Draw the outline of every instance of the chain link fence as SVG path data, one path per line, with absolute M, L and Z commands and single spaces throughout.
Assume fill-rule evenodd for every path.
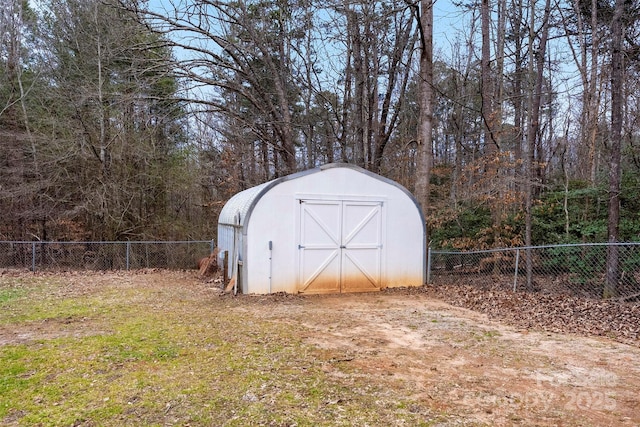
M 175 269 L 191 269 L 196 268 L 198 259 L 208 256 L 214 248 L 214 240 L 206 241 L 140 241 L 118 242 L 30 242 L 0 241 L 0 268 L 24 268 L 32 271 L 49 270 L 122 270 L 152 268 Z
M 590 298 L 601 298 L 605 295 L 606 263 L 608 246 L 614 246 L 618 249 L 619 269 L 619 277 L 614 296 L 623 301 L 640 301 L 640 243 L 610 244 L 574 244 L 462 252 L 440 251 L 430 250 L 428 260 L 428 282 L 434 285 L 445 284 L 470 284 L 487 288 L 502 288 L 516 291 L 521 290 L 539 292 L 567 294 Z
M 429 250 L 427 266 L 428 282 L 433 285 L 456 284 L 470 284 L 488 289 L 503 288 L 503 289 L 565 294 L 591 298 L 603 298 L 606 272 L 607 244 L 574 244 L 461 252 Z M 118 242 L 30 242 L 0 241 L 0 268 L 19 268 L 33 271 L 50 270 L 129 270 L 149 268 L 178 269 L 196 269 L 198 260 L 209 255 L 215 247 L 214 240 L 198 241 L 140 241 Z M 620 279 L 616 287 L 616 297 L 624 301 L 640 301 L 640 243 L 615 244 L 618 250 Z

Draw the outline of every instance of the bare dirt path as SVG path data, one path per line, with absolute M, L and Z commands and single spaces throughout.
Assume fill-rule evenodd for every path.
M 354 375 L 362 375 L 375 378 L 397 392 L 409 395 L 426 407 L 460 415 L 463 419 L 489 425 L 561 425 L 640 426 L 640 348 L 607 339 L 521 330 L 491 321 L 481 314 L 452 306 L 425 296 L 394 293 L 379 293 L 305 297 L 279 303 L 236 307 L 267 319 L 285 322 L 296 322 L 304 327 L 306 341 L 317 347 L 334 351 L 341 355 L 326 364 L 326 372 L 343 376 L 346 369 Z

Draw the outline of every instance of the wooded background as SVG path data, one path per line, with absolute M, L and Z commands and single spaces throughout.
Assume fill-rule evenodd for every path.
M 460 25 L 433 39 L 426 14 L 433 5 L 425 1 L 294 0 L 232 1 L 43 0 L 38 1 L 0 0 L 0 240 L 200 240 L 215 236 L 218 211 L 233 193 L 277 177 L 330 162 L 350 162 L 395 180 L 415 192 L 418 179 L 429 180 L 426 211 L 431 247 L 466 249 L 612 240 L 639 240 L 640 236 L 640 3 L 629 0 L 486 0 L 452 4 L 450 15 Z M 418 133 L 428 119 L 430 137 Z M 420 163 L 420 148 L 424 147 L 428 164 Z M 426 47 L 433 42 L 433 58 Z

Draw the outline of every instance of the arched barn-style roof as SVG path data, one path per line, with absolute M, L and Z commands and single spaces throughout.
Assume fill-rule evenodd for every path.
M 328 164 L 323 166 L 279 178 L 237 193 L 224 206 L 218 219 L 218 246 L 222 253 L 228 252 L 229 274 L 235 276 L 239 289 L 244 293 L 298 292 L 305 293 L 354 292 L 373 291 L 392 286 L 415 286 L 424 284 L 425 278 L 426 247 L 424 221 L 420 209 L 412 195 L 398 183 L 353 165 L 343 164 Z

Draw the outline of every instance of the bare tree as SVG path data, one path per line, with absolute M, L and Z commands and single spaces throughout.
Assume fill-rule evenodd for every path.
M 45 96 L 51 119 L 37 130 L 50 141 L 43 164 L 55 164 L 59 184 L 47 192 L 49 211 L 56 213 L 51 222 L 66 221 L 86 231 L 85 238 L 114 240 L 167 234 L 167 216 L 177 221 L 187 215 L 184 199 L 169 189 L 171 183 L 182 186 L 180 174 L 173 175 L 184 163 L 177 160 L 180 155 L 177 145 L 184 134 L 180 104 L 173 97 L 177 86 L 175 78 L 166 66 L 169 51 L 161 46 L 158 38 L 134 20 L 132 14 L 116 8 L 114 2 L 96 1 L 65 1 L 51 0 L 40 4 L 47 16 L 42 31 L 49 56 L 47 78 L 52 83 Z M 52 179 L 53 170 L 48 170 L 48 178 Z
M 26 2 L 15 0 L 4 0 L 0 16 L 0 188 L 0 207 L 4 221 L 0 221 L 0 237 L 26 239 L 35 236 L 42 237 L 40 225 L 46 221 L 47 211 L 43 205 L 44 191 L 50 184 L 43 176 L 40 163 L 40 143 L 34 129 L 32 108 L 36 105 L 33 99 L 41 94 L 42 85 L 38 77 L 41 71 L 38 66 L 37 53 L 40 49 L 36 39 L 37 23 L 35 14 Z
M 530 96 L 529 104 L 530 108 L 526 147 L 525 169 L 526 173 L 525 192 L 525 245 L 529 247 L 532 245 L 532 218 L 533 196 L 533 186 L 536 185 L 537 176 L 534 172 L 535 154 L 535 148 L 541 135 L 540 130 L 540 111 L 542 96 L 546 54 L 550 23 L 551 5 L 550 0 L 546 0 L 540 31 L 535 31 L 535 2 L 531 2 L 531 12 L 530 37 L 529 41 L 530 75 L 536 77 Z M 527 288 L 532 289 L 532 262 L 531 253 L 528 249 L 526 256 Z M 534 51 L 535 37 L 538 32 L 540 36 L 538 43 Z
M 484 141 L 488 159 L 488 163 L 492 163 L 490 157 L 494 155 L 498 149 L 494 134 L 495 130 L 494 126 L 495 118 L 493 109 L 494 97 L 494 90 L 491 66 L 491 39 L 490 35 L 491 15 L 491 6 L 489 0 L 481 0 L 480 6 L 481 28 L 481 35 L 482 39 L 481 48 L 481 72 L 482 84 L 481 88 L 482 106 L 482 119 L 484 123 Z
M 275 161 L 282 160 L 275 168 L 281 173 L 288 173 L 296 170 L 296 140 L 292 114 L 298 97 L 293 81 L 294 58 L 291 46 L 297 44 L 302 34 L 294 27 L 299 24 L 291 19 L 292 10 L 287 2 L 199 2 L 189 3 L 174 1 L 167 2 L 165 10 L 158 10 L 139 3 L 120 0 L 121 6 L 136 13 L 140 21 L 148 25 L 149 29 L 163 35 L 165 42 L 173 48 L 179 58 L 173 64 L 178 74 L 189 86 L 184 98 L 192 103 L 199 103 L 203 110 L 221 113 L 252 132 L 254 137 L 274 150 Z M 239 100 L 252 110 L 248 121 L 236 107 Z M 233 94 L 232 100 L 222 98 Z M 199 91 L 203 96 L 196 96 Z
M 343 104 L 345 111 L 344 132 L 353 142 L 354 160 L 362 166 L 375 172 L 379 172 L 383 163 L 387 146 L 398 124 L 399 116 L 407 87 L 413 75 L 411 65 L 414 49 L 418 36 L 411 10 L 404 2 L 396 1 L 388 4 L 381 2 L 372 2 L 360 4 L 352 3 L 346 5 L 342 11 L 346 15 L 347 29 L 347 56 L 345 79 L 352 79 L 345 83 L 345 99 Z M 354 132 L 348 132 L 353 126 Z
M 598 148 L 601 137 L 599 133 L 603 92 L 607 74 L 603 68 L 601 47 L 604 30 L 599 20 L 597 0 L 584 1 L 572 0 L 567 9 L 559 8 L 566 37 L 568 47 L 573 57 L 573 61 L 579 72 L 582 86 L 581 94 L 579 132 L 581 142 L 577 148 L 579 158 L 588 160 L 577 162 L 576 172 L 579 177 L 588 181 L 593 188 L 597 185 L 597 175 L 600 153 Z

